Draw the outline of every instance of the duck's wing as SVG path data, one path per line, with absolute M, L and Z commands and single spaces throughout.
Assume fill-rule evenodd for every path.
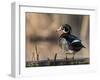
M 71 34 L 70 36 L 69 34 L 69 39 L 73 40 L 71 41 L 77 40 L 82 41 L 76 36 Z

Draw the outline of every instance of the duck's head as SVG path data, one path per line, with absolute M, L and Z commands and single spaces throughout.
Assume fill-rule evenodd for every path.
M 59 32 L 59 31 L 63 33 L 70 34 L 72 30 L 70 25 L 66 24 L 62 25 L 55 31 Z

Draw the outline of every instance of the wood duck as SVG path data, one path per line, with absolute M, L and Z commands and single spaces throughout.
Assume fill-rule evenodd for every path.
M 85 48 L 80 39 L 74 35 L 71 34 L 72 30 L 70 25 L 66 24 L 63 25 L 60 25 L 62 26 L 58 28 L 57 31 L 58 33 L 59 31 L 63 34 L 60 35 L 59 41 L 61 45 L 62 48 L 69 53 L 72 53 L 73 55 L 72 59 L 73 57 L 73 61 L 74 59 L 75 54 L 83 48 Z

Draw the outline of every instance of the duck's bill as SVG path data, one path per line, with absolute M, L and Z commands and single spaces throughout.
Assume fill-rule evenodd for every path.
M 55 31 L 57 32 L 62 31 L 62 27 L 60 27 Z
M 61 26 L 55 31 L 57 32 L 68 33 L 70 31 L 65 31 L 63 27 Z

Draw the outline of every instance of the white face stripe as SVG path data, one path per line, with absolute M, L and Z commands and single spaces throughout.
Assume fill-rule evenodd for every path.
M 65 32 L 66 34 L 65 30 L 62 30 L 64 34 Z
M 62 26 L 60 26 L 57 30 L 57 31 L 61 31 L 62 30 Z
M 63 33 L 68 33 L 70 31 L 65 32 L 67 31 L 63 30 Z

